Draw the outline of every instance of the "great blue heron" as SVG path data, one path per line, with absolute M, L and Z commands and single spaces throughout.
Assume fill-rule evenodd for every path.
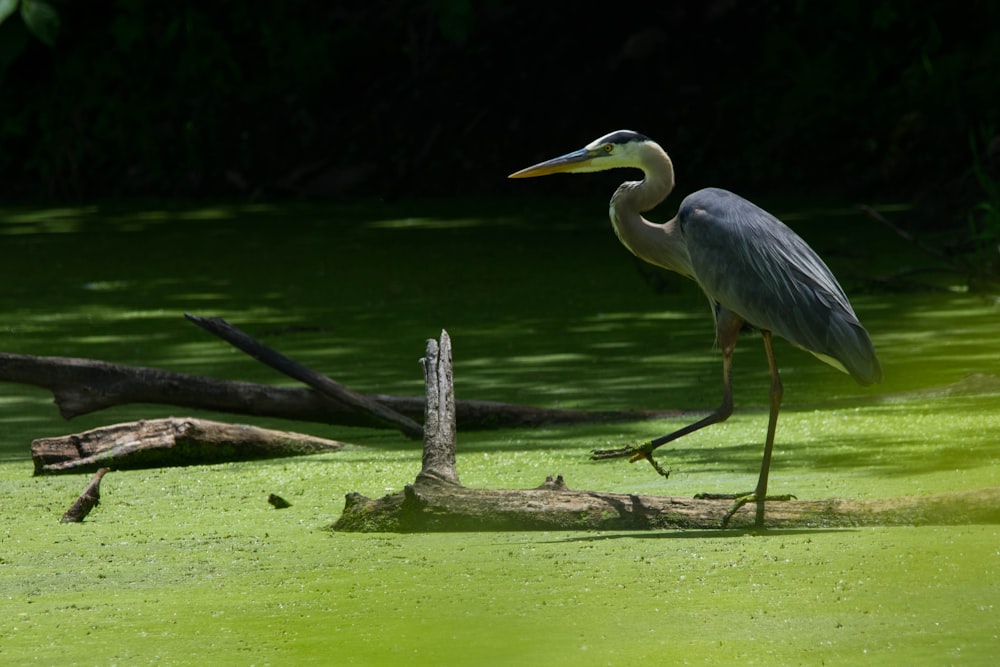
M 761 331 L 771 377 L 769 421 L 759 479 L 753 492 L 731 496 L 737 499 L 724 522 L 743 504 L 756 502 L 756 525 L 762 526 L 774 437 L 783 389 L 772 347 L 772 335 L 777 334 L 866 385 L 881 381 L 882 373 L 871 339 L 858 319 L 837 280 L 819 256 L 789 227 L 751 202 L 723 189 L 707 188 L 691 193 L 681 203 L 677 216 L 662 225 L 648 221 L 640 215 L 662 202 L 675 187 L 672 160 L 658 144 L 638 133 L 623 130 L 609 133 L 583 148 L 513 173 L 509 178 L 524 178 L 563 172 L 593 172 L 619 168 L 637 168 L 645 174 L 642 180 L 622 183 L 611 198 L 610 217 L 614 231 L 626 248 L 644 261 L 676 272 L 696 281 L 713 305 L 718 344 L 722 350 L 724 391 L 721 406 L 701 420 L 642 445 L 594 451 L 593 459 L 629 457 L 632 461 L 647 459 L 660 474 L 669 474 L 653 459 L 652 452 L 662 445 L 707 426 L 726 420 L 733 412 L 731 366 L 735 344 L 742 329 L 748 326 Z

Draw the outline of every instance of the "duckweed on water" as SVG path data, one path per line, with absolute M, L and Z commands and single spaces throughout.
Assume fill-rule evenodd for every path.
M 665 664 L 988 664 L 1000 648 L 1000 527 L 968 526 L 821 531 L 604 533 L 340 534 L 328 532 L 350 490 L 374 497 L 402 489 L 419 467 L 420 449 L 395 434 L 254 419 L 263 426 L 298 429 L 355 443 L 342 452 L 299 459 L 114 473 L 104 479 L 102 504 L 80 526 L 57 523 L 88 477 L 31 478 L 30 439 L 178 411 L 154 406 L 126 406 L 64 424 L 43 391 L 0 384 L 0 618 L 0 661 L 4 664 L 482 664 L 660 665 Z M 82 356 L 265 382 L 286 381 L 183 322 L 183 310 L 226 317 L 270 345 L 361 390 L 419 394 L 422 342 L 445 326 L 453 336 L 458 396 L 581 408 L 713 408 L 719 397 L 719 365 L 704 300 L 684 281 L 660 296 L 646 289 L 600 215 L 601 205 L 583 208 L 578 229 L 552 218 L 529 220 L 504 212 L 486 220 L 385 208 L 214 207 L 210 210 L 75 210 L 7 212 L 0 227 L 4 268 L 20 279 L 0 285 L 0 349 L 10 352 Z M 772 472 L 772 489 L 806 498 L 921 494 L 1000 485 L 1000 394 L 990 382 L 953 387 L 971 374 L 1000 377 L 995 302 L 979 296 L 943 292 L 900 295 L 867 293 L 853 299 L 882 356 L 886 383 L 867 390 L 787 345 L 777 349 L 787 387 Z M 588 462 L 589 449 L 632 443 L 677 427 L 675 420 L 460 434 L 457 468 L 464 484 L 475 487 L 529 487 L 558 472 L 574 488 L 677 495 L 746 489 L 755 479 L 766 420 L 767 372 L 759 342 L 750 336 L 737 348 L 736 414 L 729 422 L 685 438 L 663 454 L 673 473 L 665 482 L 644 465 Z M 857 276 L 872 256 L 891 263 L 896 241 L 866 231 L 866 247 L 830 256 L 835 273 Z M 851 220 L 828 224 L 818 216 L 794 224 L 822 252 L 842 246 Z M 292 504 L 277 512 L 266 501 L 273 492 Z

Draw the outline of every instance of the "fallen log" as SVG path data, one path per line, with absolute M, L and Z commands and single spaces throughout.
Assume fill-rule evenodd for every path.
M 548 478 L 539 488 L 521 490 L 471 489 L 460 485 L 455 467 L 456 436 L 453 422 L 426 429 L 421 470 L 413 483 L 405 486 L 402 492 L 372 499 L 357 493 L 348 493 L 341 517 L 331 526 L 332 530 L 358 532 L 493 531 L 516 530 L 637 530 L 751 528 L 755 525 L 756 504 L 746 504 L 729 517 L 733 502 L 729 499 L 664 497 L 569 489 L 562 477 Z M 771 501 L 767 502 L 766 528 L 821 528 L 900 525 L 1000 523 L 1000 487 L 981 490 L 912 497 L 859 500 L 840 499 Z M 428 411 L 435 410 L 438 419 L 448 419 L 447 406 L 441 407 L 442 397 L 450 394 L 450 342 L 443 331 L 441 345 L 429 340 L 424 361 Z
M 385 424 L 307 388 L 273 386 L 247 382 L 225 380 L 153 368 L 119 364 L 90 359 L 0 353 L 0 381 L 36 386 L 50 391 L 62 417 L 68 420 L 115 406 L 130 404 L 151 404 L 346 426 L 386 428 Z M 457 425 L 463 430 L 474 430 L 655 419 L 683 416 L 680 410 L 599 411 L 552 409 L 490 401 L 456 400 Z M 425 408 L 425 398 L 366 393 L 368 398 L 414 420 L 422 418 Z
M 340 450 L 344 443 L 300 434 L 237 424 L 229 424 L 194 418 L 167 418 L 117 424 L 60 437 L 40 438 L 33 441 L 31 447 L 35 475 L 88 472 L 103 467 L 127 469 L 205 464 L 303 455 Z
M 474 489 L 421 479 L 405 487 L 402 492 L 374 500 L 356 493 L 348 494 L 342 516 L 332 525 L 333 530 L 352 532 L 506 531 L 513 530 L 618 530 L 721 529 L 724 517 L 733 505 L 731 500 L 669 497 L 572 490 L 567 487 L 561 477 L 554 480 L 550 477 L 540 488 L 521 490 Z M 924 496 L 858 500 L 841 499 L 777 501 L 767 503 L 766 525 L 767 529 L 810 528 L 839 528 L 871 526 L 1000 524 L 1000 487 Z M 728 522 L 728 528 L 754 528 L 755 506 L 751 504 L 739 509 Z
M 206 318 L 184 313 L 187 319 L 203 329 L 217 336 L 263 363 L 311 387 L 324 396 L 369 416 L 374 420 L 399 429 L 405 435 L 413 439 L 423 438 L 423 427 L 413 420 L 382 404 L 296 362 L 284 355 L 262 344 L 221 318 Z

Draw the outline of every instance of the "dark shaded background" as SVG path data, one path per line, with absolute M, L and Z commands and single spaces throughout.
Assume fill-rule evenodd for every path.
M 919 200 L 928 217 L 965 225 L 970 207 L 985 198 L 973 171 L 991 171 L 999 155 L 1000 2 L 807 1 L 608 3 L 521 3 L 445 0 L 366 2 L 228 0 L 163 2 L 56 2 L 62 29 L 53 49 L 33 37 L 16 14 L 0 26 L 0 190 L 5 199 L 71 199 L 134 196 L 254 197 L 395 197 L 495 194 L 505 189 L 507 172 L 578 147 L 608 131 L 625 127 L 650 135 L 666 147 L 677 163 L 681 190 L 719 184 L 748 194 L 838 194 L 857 199 L 888 197 Z M 559 183 L 560 192 L 588 185 Z

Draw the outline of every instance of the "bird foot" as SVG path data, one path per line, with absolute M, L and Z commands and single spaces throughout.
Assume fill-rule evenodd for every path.
M 653 459 L 652 452 L 653 448 L 652 443 L 644 443 L 646 444 L 628 446 L 614 449 L 598 450 L 593 450 L 591 454 L 591 460 L 603 460 L 619 458 L 628 458 L 632 463 L 643 459 L 649 462 L 656 471 L 659 474 L 665 478 L 669 477 L 670 471 L 662 466 Z
M 756 492 L 748 492 L 739 494 L 717 493 L 699 493 L 694 496 L 695 499 L 731 499 L 734 501 L 723 517 L 721 526 L 724 528 L 728 527 L 729 522 L 739 509 L 748 504 L 759 502 L 761 499 Z M 762 501 L 787 501 L 796 499 L 796 495 L 788 494 L 780 495 L 765 495 Z M 757 528 L 763 528 L 763 513 L 758 513 L 756 524 Z

